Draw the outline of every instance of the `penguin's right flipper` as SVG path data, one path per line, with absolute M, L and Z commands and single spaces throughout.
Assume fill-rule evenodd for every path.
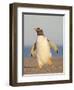
M 36 57 L 36 43 L 34 43 L 31 49 L 31 55 L 32 57 Z

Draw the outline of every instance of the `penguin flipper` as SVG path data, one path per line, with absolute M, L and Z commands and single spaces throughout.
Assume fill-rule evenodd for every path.
M 53 49 L 54 49 L 55 52 L 58 53 L 58 46 L 49 40 L 48 39 L 49 46 Z
M 36 57 L 36 43 L 34 43 L 31 49 L 31 55 L 32 57 Z

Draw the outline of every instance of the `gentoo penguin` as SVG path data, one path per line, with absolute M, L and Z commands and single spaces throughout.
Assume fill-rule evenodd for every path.
M 53 48 L 55 52 L 59 53 L 58 52 L 58 49 L 56 45 L 49 40 L 47 38 L 44 34 L 43 30 L 38 27 L 38 28 L 35 29 L 35 30 L 37 33 L 37 39 L 33 46 L 32 45 L 31 52 L 31 56 L 37 58 L 38 63 L 39 67 L 39 68 L 43 68 L 41 67 L 46 64 L 52 65 L 53 63 L 51 59 L 51 55 L 52 57 L 51 53 L 50 48 Z

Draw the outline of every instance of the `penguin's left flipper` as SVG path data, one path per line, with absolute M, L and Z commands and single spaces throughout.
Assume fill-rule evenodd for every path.
M 58 49 L 57 45 L 55 48 L 53 48 L 56 53 L 58 54 L 59 49 Z
M 58 50 L 56 51 L 57 53 L 58 55 Z
M 58 46 L 49 40 L 48 41 L 49 45 L 53 50 L 54 48 L 54 50 L 58 55 Z

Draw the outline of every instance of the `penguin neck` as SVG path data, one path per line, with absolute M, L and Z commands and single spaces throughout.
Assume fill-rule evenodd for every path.
M 37 36 L 44 36 L 44 33 L 37 33 Z
M 37 42 L 41 42 L 41 41 L 45 40 L 45 36 L 41 35 L 38 35 L 37 38 Z
M 39 35 L 38 33 L 37 37 L 44 37 L 44 35 Z
M 37 35 L 37 38 L 44 38 L 46 36 L 42 35 Z

